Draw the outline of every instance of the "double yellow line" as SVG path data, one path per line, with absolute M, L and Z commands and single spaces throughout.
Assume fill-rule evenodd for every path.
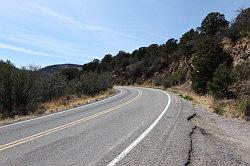
M 0 151 L 2 151 L 18 145 L 23 144 L 30 141 L 46 136 L 51 134 L 76 125 L 82 123 L 100 116 L 116 110 L 131 103 L 135 101 L 141 97 L 142 93 L 143 92 L 139 91 L 138 95 L 130 100 L 121 104 L 111 108 L 98 113 L 92 115 L 75 121 L 59 126 L 42 132 L 26 137 L 12 142 L 6 144 L 0 145 Z

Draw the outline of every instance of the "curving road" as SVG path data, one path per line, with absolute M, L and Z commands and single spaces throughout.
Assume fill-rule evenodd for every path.
M 65 165 L 170 165 L 186 165 L 189 161 L 189 154 L 191 145 L 190 136 L 193 126 L 188 120 L 194 113 L 192 109 L 192 105 L 180 99 L 172 94 L 157 90 L 148 88 L 128 87 L 115 87 L 120 90 L 119 94 L 101 101 L 90 104 L 62 112 L 9 125 L 0 127 L 0 165 Z

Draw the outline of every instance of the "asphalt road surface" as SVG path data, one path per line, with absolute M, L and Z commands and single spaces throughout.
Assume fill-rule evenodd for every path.
M 184 165 L 189 163 L 191 146 L 190 135 L 192 131 L 193 127 L 189 120 L 194 113 L 191 106 L 181 99 L 170 93 L 155 89 L 134 87 L 115 87 L 121 91 L 116 95 L 107 99 L 80 107 L 46 116 L 4 126 L 0 127 L 0 165 L 40 165 L 44 166 L 53 165 L 154 165 Z

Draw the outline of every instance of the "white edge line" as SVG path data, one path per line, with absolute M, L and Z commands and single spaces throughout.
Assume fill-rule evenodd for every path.
M 167 94 L 168 98 L 169 98 L 168 102 L 166 106 L 162 112 L 158 117 L 141 135 L 131 144 L 122 152 L 112 161 L 106 166 L 113 166 L 115 165 L 124 157 L 136 146 L 143 140 L 156 125 L 165 113 L 167 110 L 170 104 L 170 99 L 171 101 L 170 95 L 164 91 L 156 89 L 153 90 L 155 90 L 163 92 L 166 94 Z
M 55 113 L 50 114 L 39 117 L 34 118 L 18 122 L 9 124 L 2 126 L 0 126 L 0 130 L 2 128 L 13 126 L 18 124 L 25 123 L 31 121 L 40 119 L 56 115 L 64 113 L 75 110 L 76 109 L 84 108 L 85 107 L 99 103 L 103 102 L 107 100 L 109 100 L 118 96 L 122 94 L 124 92 L 120 89 L 118 89 L 119 91 L 119 93 L 115 95 L 102 100 L 91 103 L 81 106 L 69 109 Z

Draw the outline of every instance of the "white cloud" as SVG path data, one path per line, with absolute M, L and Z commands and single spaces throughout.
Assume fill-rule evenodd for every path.
M 114 40 L 109 40 L 114 38 L 118 40 L 122 39 L 129 39 L 134 41 L 143 40 L 135 36 L 118 31 L 105 27 L 96 25 L 92 25 L 86 24 L 78 20 L 73 17 L 67 15 L 56 11 L 51 8 L 30 2 L 28 3 L 24 3 L 21 1 L 10 1 L 6 0 L 1 4 L 1 8 L 0 15 L 5 16 L 6 19 L 1 23 L 0 34 L 0 49 L 4 49 L 23 53 L 46 57 L 57 58 L 71 60 L 87 61 L 92 59 L 101 58 L 95 55 L 101 55 L 103 54 L 95 50 L 91 50 L 91 47 L 87 47 L 89 43 L 85 43 L 84 47 L 81 45 L 84 44 L 78 41 L 85 41 L 78 38 L 77 41 L 63 40 L 54 36 L 46 31 L 37 31 L 27 26 L 27 30 L 25 25 L 31 21 L 35 18 L 35 23 L 42 23 L 41 26 L 46 22 L 46 18 L 58 23 L 62 23 L 66 26 L 69 26 L 78 30 L 79 35 L 84 34 L 85 31 L 89 32 L 93 32 L 94 37 L 99 40 L 105 44 L 110 43 L 115 43 Z M 21 24 L 17 21 L 20 16 L 24 20 Z M 95 48 L 99 46 L 94 45 Z
M 97 37 L 101 35 L 106 35 L 121 38 L 121 37 L 135 40 L 139 40 L 142 41 L 143 39 L 137 36 L 121 32 L 116 30 L 101 26 L 97 25 L 92 25 L 84 23 L 74 18 L 58 12 L 52 9 L 37 3 L 31 3 L 33 2 L 25 3 L 25 5 L 22 4 L 22 1 L 4 1 L 3 5 L 0 9 L 6 11 L 4 12 L 13 11 L 10 14 L 14 16 L 19 16 L 16 14 L 22 14 L 26 13 L 27 15 L 25 16 L 40 15 L 46 15 L 50 17 L 47 19 L 53 18 L 58 20 L 62 22 L 67 25 L 71 25 L 71 27 L 76 28 L 83 31 L 89 31 L 94 32 L 95 36 Z
M 6 39 L 12 42 L 16 42 L 18 43 L 27 45 L 32 46 L 54 52 L 58 55 L 59 54 L 69 56 L 72 58 L 83 58 L 94 59 L 98 57 L 96 56 L 90 56 L 90 53 L 84 52 L 81 49 L 77 48 L 73 48 L 77 45 L 75 43 L 71 43 L 62 41 L 47 37 L 39 35 L 31 35 L 27 33 L 19 33 L 15 31 L 13 31 L 11 32 L 16 34 L 15 35 L 7 34 L 1 35 L 0 33 L 0 39 Z M 78 47 L 80 47 L 80 46 L 76 46 Z
M 35 8 L 36 8 L 44 12 L 44 14 L 46 14 L 58 19 L 64 22 L 80 29 L 81 30 L 86 30 L 95 32 L 99 32 L 108 33 L 112 35 L 116 35 L 121 36 L 138 40 L 142 40 L 139 37 L 132 35 L 124 33 L 114 30 L 104 27 L 100 26 L 92 25 L 83 24 L 83 23 L 73 18 L 57 12 L 50 9 L 41 5 L 35 4 L 34 3 Z
M 58 56 L 43 52 L 36 51 L 22 47 L 18 47 L 10 44 L 0 43 L 0 47 L 1 49 L 5 49 L 18 52 L 25 53 L 29 54 L 42 56 L 55 58 L 59 58 L 66 59 Z

